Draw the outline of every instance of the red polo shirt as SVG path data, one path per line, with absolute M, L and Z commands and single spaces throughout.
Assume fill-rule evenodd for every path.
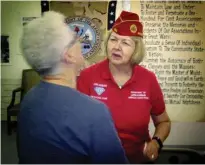
M 165 110 L 165 105 L 162 92 L 155 76 L 152 72 L 138 65 L 133 68 L 133 74 L 130 80 L 120 88 L 118 86 L 114 80 L 109 69 L 109 63 L 107 59 L 101 62 L 83 70 L 80 75 L 78 79 L 77 86 L 78 90 L 88 95 L 105 103 L 109 107 L 119 135 L 126 153 L 131 163 L 139 163 L 144 160 L 143 151 L 145 141 L 149 141 L 150 139 L 148 127 L 150 120 L 150 114 L 157 115 L 162 114 Z

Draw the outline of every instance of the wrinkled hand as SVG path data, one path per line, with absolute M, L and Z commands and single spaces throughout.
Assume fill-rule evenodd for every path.
M 146 157 L 150 160 L 153 161 L 157 159 L 158 157 L 158 151 L 160 146 L 159 145 L 156 140 L 152 140 L 150 141 L 145 143 L 144 151 L 143 152 Z

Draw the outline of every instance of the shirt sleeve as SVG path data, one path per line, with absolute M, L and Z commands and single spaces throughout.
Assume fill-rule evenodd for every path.
M 90 95 L 90 80 L 89 82 L 90 76 L 91 76 L 89 70 L 87 69 L 85 69 L 82 71 L 81 72 L 77 79 L 77 90 L 85 94 Z
M 165 111 L 165 105 L 163 93 L 161 89 L 157 79 L 154 73 L 152 73 L 152 78 L 150 82 L 151 84 L 151 99 L 150 97 L 152 107 L 151 112 L 151 114 L 157 116 L 161 114 Z
M 125 155 L 125 153 L 120 140 L 119 138 L 113 122 L 112 118 L 105 105 L 104 104 L 100 110 L 103 114 L 101 112 L 99 117 L 95 118 L 96 119 L 92 126 L 92 138 L 91 142 L 92 154 L 92 163 L 97 164 L 123 164 L 128 163 L 128 161 Z

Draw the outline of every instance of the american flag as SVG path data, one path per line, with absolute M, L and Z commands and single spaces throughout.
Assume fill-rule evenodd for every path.
M 110 30 L 112 27 L 115 21 L 116 9 L 117 5 L 117 1 L 111 1 L 113 0 L 109 1 L 107 15 L 107 19 L 108 17 L 107 22 L 107 30 Z
M 49 1 L 47 0 L 41 0 L 41 14 L 42 14 L 47 11 L 49 11 Z

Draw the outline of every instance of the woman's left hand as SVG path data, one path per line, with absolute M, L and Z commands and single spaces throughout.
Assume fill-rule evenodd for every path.
M 156 140 L 152 140 L 148 142 L 147 142 L 144 149 L 144 155 L 149 158 L 149 160 L 153 161 L 157 159 L 158 157 L 158 151 L 160 146 L 159 145 Z

